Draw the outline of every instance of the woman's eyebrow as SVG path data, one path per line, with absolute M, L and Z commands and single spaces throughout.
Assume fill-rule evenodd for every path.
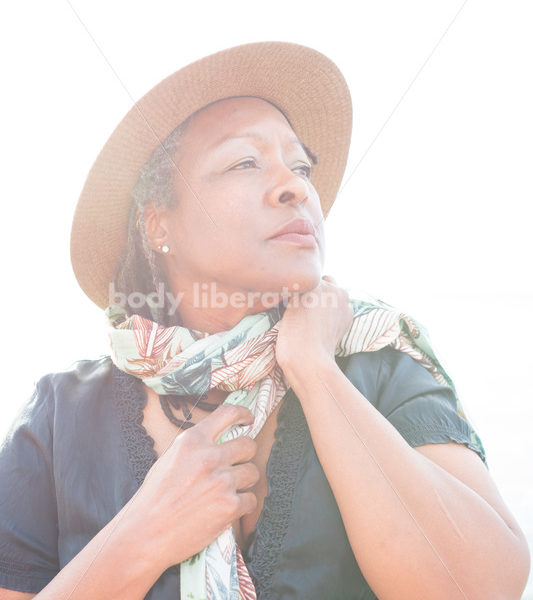
M 242 138 L 254 139 L 264 144 L 268 142 L 267 138 L 258 132 L 250 131 L 245 131 L 240 133 L 234 134 L 228 134 L 217 140 L 211 145 L 210 145 L 209 149 L 215 148 L 221 146 L 227 142 L 237 139 L 244 139 Z M 285 143 L 293 145 L 299 145 L 305 152 L 306 148 L 304 144 L 295 136 L 287 139 Z

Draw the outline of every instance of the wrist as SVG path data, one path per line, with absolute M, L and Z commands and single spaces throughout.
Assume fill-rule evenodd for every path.
M 329 377 L 331 373 L 339 370 L 335 357 L 324 350 L 320 350 L 310 353 L 303 353 L 284 361 L 280 366 L 290 386 L 298 396 L 299 391 L 304 392 L 310 389 L 314 390 L 323 381 Z
M 151 576 L 157 579 L 165 570 L 171 566 L 168 557 L 164 555 L 165 541 L 150 526 L 151 519 L 149 511 L 143 513 L 133 506 L 136 496 L 134 496 L 115 517 L 118 521 L 112 535 L 115 544 L 122 549 L 122 553 L 127 555 L 132 567 L 132 575 L 141 573 L 145 576 Z
M 124 521 L 124 544 L 128 542 L 144 568 L 150 569 L 161 574 L 169 568 L 186 560 L 198 552 L 196 541 L 191 538 L 189 531 L 178 523 L 169 523 L 167 519 L 161 518 L 166 509 L 149 497 L 144 497 L 140 494 L 136 494 L 125 506 L 123 510 L 126 511 Z M 144 557 L 145 564 L 141 563 Z

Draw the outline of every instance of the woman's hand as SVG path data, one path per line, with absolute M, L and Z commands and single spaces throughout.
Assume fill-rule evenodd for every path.
M 256 453 L 256 442 L 247 436 L 219 444 L 216 440 L 234 424 L 253 424 L 253 415 L 247 408 L 231 405 L 222 405 L 192 428 L 181 433 L 150 469 L 138 493 L 130 502 L 129 516 L 139 528 L 139 535 L 146 536 L 147 552 L 151 559 L 160 562 L 162 570 L 179 563 L 197 553 L 207 546 L 231 525 L 234 520 L 254 510 L 257 504 L 256 496 L 246 489 L 256 484 L 260 476 L 257 467 L 250 461 Z
M 329 276 L 323 276 L 322 280 L 316 288 L 305 293 L 292 296 L 281 321 L 276 346 L 276 360 L 286 374 L 302 364 L 311 365 L 317 360 L 329 360 L 334 359 L 336 347 L 348 329 L 353 319 L 353 314 L 347 291 L 337 286 L 335 280 Z

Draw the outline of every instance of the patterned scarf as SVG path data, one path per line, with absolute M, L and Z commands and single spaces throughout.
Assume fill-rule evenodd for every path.
M 139 378 L 158 394 L 202 395 L 214 387 L 230 392 L 224 402 L 247 406 L 255 416 L 254 423 L 248 426 L 236 425 L 220 437 L 219 443 L 245 435 L 256 436 L 271 413 L 286 393 L 288 385 L 275 359 L 275 344 L 284 307 L 280 305 L 262 313 L 246 316 L 233 329 L 211 335 L 177 326 L 166 328 L 152 321 L 136 315 L 128 317 L 124 309 L 118 306 L 110 306 L 105 311 L 108 319 L 113 362 L 118 368 Z M 387 346 L 406 353 L 426 368 L 439 384 L 449 386 L 455 392 L 454 385 L 435 356 L 424 328 L 411 317 L 378 300 L 367 301 L 350 299 L 354 314 L 352 323 L 337 347 L 336 356 L 346 356 L 359 352 L 376 351 Z M 202 551 L 180 565 L 181 598 L 189 600 L 251 600 L 256 598 L 254 587 L 231 527 Z M 472 431 L 471 444 L 482 452 L 483 446 L 476 433 Z M 461 404 L 457 399 L 457 413 L 466 420 Z

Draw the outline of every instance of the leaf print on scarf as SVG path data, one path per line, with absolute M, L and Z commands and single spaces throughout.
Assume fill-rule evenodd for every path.
M 234 391 L 246 388 L 268 375 L 274 368 L 276 364 L 275 357 L 275 342 L 277 338 L 278 328 L 274 327 L 269 331 L 246 341 L 224 354 L 224 366 L 212 372 L 212 384 L 228 391 Z
M 405 314 L 402 314 L 402 327 L 411 338 L 416 339 L 420 337 L 420 331 L 415 322 L 411 317 Z
M 207 392 L 211 389 L 211 359 L 199 361 L 192 369 L 190 362 L 183 363 L 180 368 L 160 379 L 164 392 L 171 394 L 184 395 L 201 395 Z
M 159 358 L 147 357 L 135 359 L 130 359 L 128 363 L 130 367 L 126 367 L 125 371 L 134 376 L 143 378 L 148 377 L 153 377 L 157 375 L 163 365 L 167 364 L 172 358 L 171 348 L 168 348 L 166 354 Z
M 137 315 L 133 315 L 131 321 L 131 327 L 139 356 L 138 358 L 130 359 L 129 363 L 130 367 L 127 370 L 129 373 L 138 377 L 153 377 L 171 361 L 176 352 L 180 353 L 180 345 L 175 349 L 171 347 L 171 343 L 174 337 L 177 327 L 172 327 L 166 328 L 154 322 L 141 317 Z
M 140 356 L 158 358 L 168 346 L 178 327 L 163 327 L 157 323 L 136 315 L 132 315 L 131 328 L 133 330 L 135 340 Z

